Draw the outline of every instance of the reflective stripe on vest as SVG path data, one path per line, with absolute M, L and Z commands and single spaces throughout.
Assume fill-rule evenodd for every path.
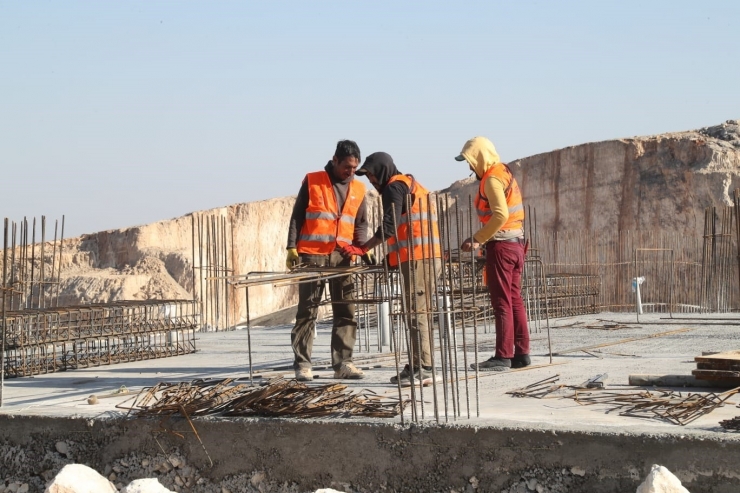
M 506 200 L 509 216 L 507 222 L 499 229 L 503 231 L 522 228 L 525 215 L 522 200 L 521 192 L 517 182 L 507 165 L 501 163 L 501 165 L 495 165 L 488 169 L 481 179 L 478 196 L 476 197 L 475 204 L 476 210 L 480 221 L 485 224 L 491 219 L 492 213 L 488 199 L 485 194 L 485 183 L 488 178 L 492 176 L 501 180 L 505 186 L 504 192 Z
M 395 175 L 389 180 L 388 185 L 396 181 L 401 181 L 407 185 L 413 201 L 410 211 L 403 213 L 397 225 L 397 234 L 388 239 L 388 261 L 390 266 L 396 266 L 401 262 L 441 257 L 441 244 L 439 234 L 435 204 L 433 202 L 431 213 L 428 209 L 427 197 L 429 194 L 428 190 L 416 182 L 411 175 Z M 412 228 L 411 240 L 409 240 L 409 221 Z
M 308 187 L 308 204 L 305 215 L 305 220 L 300 232 L 296 246 L 299 253 L 306 254 L 329 254 L 337 248 L 352 244 L 354 233 L 354 227 L 356 216 L 365 194 L 365 187 L 361 182 L 353 179 L 349 184 L 343 210 L 339 213 L 335 191 L 327 171 L 321 171 L 307 174 L 305 179 Z

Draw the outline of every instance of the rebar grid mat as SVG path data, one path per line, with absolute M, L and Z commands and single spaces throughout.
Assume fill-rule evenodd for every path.
M 179 415 L 186 418 L 200 416 L 322 418 L 330 417 L 339 418 L 358 416 L 377 418 L 392 418 L 403 412 L 409 401 L 381 397 L 368 390 L 353 393 L 344 384 L 307 385 L 294 380 L 279 378 L 271 380 L 264 386 L 256 387 L 239 383 L 233 377 L 220 380 L 198 380 L 188 383 L 161 383 L 141 391 L 130 406 L 119 404 L 118 409 L 126 409 L 135 416 L 139 417 Z
M 719 423 L 722 428 L 728 431 L 740 431 L 740 416 L 739 416 L 726 420 L 720 421 Z
M 189 300 L 164 300 L 160 301 L 127 301 L 115 303 L 6 312 L 0 325 L 4 335 L 3 367 L 5 377 L 20 377 L 79 368 L 174 356 L 195 352 L 195 332 L 199 323 L 197 302 Z

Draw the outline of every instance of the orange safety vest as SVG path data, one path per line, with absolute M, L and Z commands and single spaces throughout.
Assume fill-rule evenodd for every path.
M 431 204 L 431 211 L 428 210 L 427 198 L 429 191 L 422 186 L 410 175 L 395 175 L 388 181 L 388 185 L 396 181 L 401 181 L 408 186 L 412 199 L 412 205 L 409 217 L 409 211 L 403 213 L 397 225 L 397 234 L 388 239 L 388 257 L 389 265 L 395 267 L 401 262 L 441 257 L 441 245 L 435 204 Z M 409 220 L 412 227 L 411 241 L 409 239 Z M 409 250 L 409 243 L 413 248 Z
M 475 204 L 478 216 L 481 222 L 485 224 L 490 220 L 492 213 L 488 199 L 485 194 L 485 181 L 492 176 L 501 180 L 504 184 L 504 190 L 509 216 L 507 222 L 501 227 L 501 231 L 523 228 L 523 224 L 525 215 L 520 188 L 509 167 L 501 162 L 501 166 L 495 165 L 488 169 L 481 179 L 478 196 L 476 197 Z
M 306 254 L 328 255 L 337 248 L 349 245 L 353 243 L 355 221 L 358 210 L 364 198 L 365 192 L 365 186 L 357 180 L 352 180 L 349 185 L 346 198 L 341 213 L 339 211 L 335 191 L 327 171 L 321 171 L 307 174 L 305 179 L 307 180 L 309 201 L 306 211 L 305 220 L 300 232 L 296 246 L 299 253 Z

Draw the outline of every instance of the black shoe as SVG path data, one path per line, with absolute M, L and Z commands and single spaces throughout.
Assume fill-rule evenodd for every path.
M 519 354 L 521 355 L 516 355 L 512 358 L 511 363 L 511 369 L 523 368 L 531 365 L 531 360 L 529 354 Z
M 410 368 L 408 363 L 400 373 L 400 375 L 401 381 L 408 380 L 410 373 Z M 390 379 L 390 383 L 393 384 L 397 384 L 398 382 L 398 375 L 393 375 Z
M 441 382 L 442 380 L 441 376 L 437 375 L 435 379 L 431 369 L 422 368 L 413 372 L 413 376 L 408 372 L 406 376 L 402 376 L 400 382 L 401 387 L 410 387 L 412 384 L 412 377 L 414 386 L 428 386 L 435 382 Z
M 510 359 L 504 358 L 500 358 L 492 357 L 487 360 L 483 362 L 479 363 L 474 363 L 470 365 L 472 369 L 476 370 L 476 366 L 480 371 L 507 371 L 512 367 L 512 363 Z

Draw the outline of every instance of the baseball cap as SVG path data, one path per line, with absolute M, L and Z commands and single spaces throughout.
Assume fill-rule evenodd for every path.
M 466 158 L 461 154 L 453 158 L 457 161 L 466 161 Z

